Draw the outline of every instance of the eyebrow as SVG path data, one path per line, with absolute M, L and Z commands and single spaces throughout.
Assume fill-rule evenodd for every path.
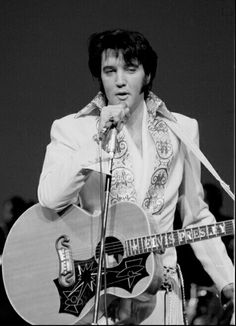
M 115 65 L 104 65 L 102 69 L 103 70 L 110 69 L 114 69 Z
M 136 67 L 136 68 L 140 66 L 140 63 L 136 62 L 129 62 L 131 63 L 126 63 L 125 62 L 124 67 L 130 67 L 128 66 Z M 104 70 L 107 69 L 112 69 L 116 67 L 115 63 L 114 65 L 108 64 L 109 65 L 104 65 L 102 69 Z
M 130 63 L 125 63 L 124 67 L 125 66 L 126 67 L 131 66 L 135 67 L 139 67 L 140 63 L 136 62 L 128 62 Z

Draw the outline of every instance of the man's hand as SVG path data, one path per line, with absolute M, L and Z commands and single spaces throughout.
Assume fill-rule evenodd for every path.
M 100 139 L 102 139 L 107 130 L 113 125 L 115 125 L 116 126 L 118 131 L 120 131 L 127 120 L 129 116 L 129 109 L 125 103 L 119 103 L 121 104 L 113 105 L 109 105 L 102 108 L 100 116 L 99 127 L 99 133 Z
M 230 283 L 223 288 L 221 292 L 221 302 L 223 306 L 224 312 L 219 324 L 222 325 L 230 324 L 231 325 L 235 325 L 234 303 L 234 284 L 232 283 Z

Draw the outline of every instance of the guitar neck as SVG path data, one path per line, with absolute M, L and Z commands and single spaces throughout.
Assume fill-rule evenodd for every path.
M 130 239 L 125 241 L 125 248 L 127 256 L 131 256 L 149 252 L 151 252 L 165 248 L 175 247 L 195 242 L 224 236 L 234 234 L 234 220 L 226 220 L 228 221 L 219 222 L 212 224 L 208 225 L 204 225 L 196 227 L 183 229 L 175 230 L 171 232 L 151 235 L 137 238 Z

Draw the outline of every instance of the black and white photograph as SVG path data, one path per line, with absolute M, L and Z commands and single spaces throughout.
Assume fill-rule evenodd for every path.
M 234 0 L 0 0 L 0 134 L 1 149 L 0 236 L 0 325 L 235 325 L 234 211 L 235 189 L 235 4 Z

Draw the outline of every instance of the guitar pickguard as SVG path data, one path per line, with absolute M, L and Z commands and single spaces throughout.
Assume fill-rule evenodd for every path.
M 60 296 L 60 306 L 59 313 L 65 313 L 72 314 L 78 317 L 89 300 L 95 296 L 96 290 L 96 280 L 98 268 L 98 264 L 93 256 L 91 259 L 82 261 L 76 260 L 74 261 L 75 281 L 73 285 L 68 286 L 64 286 L 59 282 L 59 278 L 54 280 Z M 146 253 L 124 258 L 117 266 L 110 268 L 106 268 L 106 287 L 118 287 L 123 289 L 130 293 L 132 293 L 134 287 L 141 279 L 149 275 L 145 267 L 147 258 L 150 253 Z M 104 288 L 104 269 L 102 269 L 101 286 L 102 291 Z

